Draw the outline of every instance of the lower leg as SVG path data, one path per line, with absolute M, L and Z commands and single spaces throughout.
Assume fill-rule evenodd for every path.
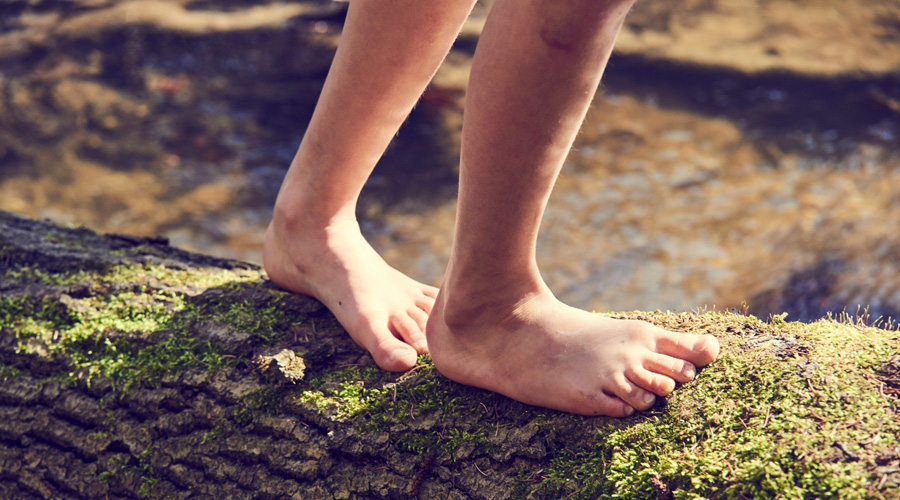
M 499 392 L 526 403 L 585 414 L 620 416 L 651 406 L 656 395 L 666 396 L 677 384 L 692 379 L 695 367 L 710 363 L 719 352 L 715 338 L 669 333 L 646 323 L 612 320 L 571 308 L 557 301 L 541 280 L 535 257 L 536 234 L 553 185 L 592 98 L 631 0 L 600 2 L 558 2 L 535 0 L 498 0 L 480 40 L 472 70 L 464 122 L 458 220 L 450 264 L 428 325 L 429 346 L 437 369 L 454 380 Z
M 315 111 L 276 200 L 273 219 L 266 233 L 263 259 L 270 278 L 281 287 L 314 296 L 324 303 L 359 344 L 368 350 L 381 367 L 391 370 L 406 370 L 415 364 L 417 353 L 427 352 L 423 330 L 437 291 L 390 268 L 361 236 L 355 215 L 357 199 L 371 171 L 444 58 L 475 0 L 443 0 L 423 3 L 411 0 L 396 2 L 353 2 L 350 6 L 341 42 Z

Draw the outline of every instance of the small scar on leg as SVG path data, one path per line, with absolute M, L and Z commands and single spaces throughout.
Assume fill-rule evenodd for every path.
M 568 41 L 562 41 L 551 35 L 551 29 L 545 28 L 540 30 L 540 36 L 543 42 L 550 48 L 566 52 L 571 52 L 575 47 L 575 43 Z

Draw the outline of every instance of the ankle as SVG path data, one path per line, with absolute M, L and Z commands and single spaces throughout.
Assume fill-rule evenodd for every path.
M 530 301 L 535 297 L 550 292 L 541 280 L 530 276 L 518 279 L 503 279 L 497 276 L 468 276 L 464 274 L 459 275 L 461 279 L 457 279 L 448 272 L 448 277 L 442 287 L 440 300 L 441 306 L 440 312 L 442 321 L 449 329 L 462 331 L 471 329 L 476 326 L 490 324 L 500 324 L 516 314 L 523 304 Z
M 362 237 L 355 217 L 316 217 L 297 209 L 287 209 L 282 205 L 276 204 L 271 221 L 267 229 L 263 249 L 263 264 L 270 278 L 277 278 L 286 268 L 305 276 L 315 274 L 323 261 L 339 261 L 343 253 L 357 245 Z
M 320 230 L 331 226 L 338 222 L 344 223 L 349 220 L 356 222 L 356 196 L 349 192 L 331 192 L 321 189 L 317 189 L 315 185 L 307 180 L 298 177 L 292 168 L 286 176 L 276 199 L 273 212 L 273 223 L 278 227 L 288 228 L 292 231 L 301 230 L 305 232 Z
M 276 200 L 270 225 L 275 231 L 289 237 L 301 237 L 306 240 L 314 240 L 318 239 L 327 240 L 330 230 L 335 229 L 346 230 L 350 229 L 358 231 L 359 227 L 355 213 L 355 205 L 351 205 L 333 209 L 327 209 L 315 203 L 305 203 L 300 196 L 287 199 L 280 197 Z

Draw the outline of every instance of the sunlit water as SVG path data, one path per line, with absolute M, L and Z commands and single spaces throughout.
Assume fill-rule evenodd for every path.
M 544 218 L 537 256 L 545 279 L 558 296 L 573 305 L 596 310 L 739 308 L 746 303 L 759 316 L 788 310 L 794 319 L 813 319 L 825 313 L 868 306 L 874 316 L 900 312 L 900 114 L 896 109 L 897 81 L 828 80 L 786 74 L 752 77 L 728 71 L 664 67 L 632 57 L 616 57 L 560 177 Z M 259 262 L 263 235 L 280 181 L 297 145 L 328 66 L 329 49 L 297 49 L 298 36 L 290 32 L 250 35 L 225 48 L 216 40 L 186 43 L 142 36 L 130 80 L 111 84 L 91 68 L 91 54 L 66 67 L 66 58 L 6 68 L 0 78 L 6 102 L 4 126 L 19 133 L 0 150 L 0 208 L 64 223 L 85 224 L 101 231 L 167 235 L 173 244 L 208 253 Z M 464 94 L 461 84 L 432 86 L 367 185 L 360 211 L 364 232 L 389 263 L 423 281 L 439 285 L 449 252 L 455 213 L 455 169 Z M 450 54 L 457 72 L 465 70 L 468 48 Z M 330 25 L 320 22 L 299 27 L 327 34 Z
M 563 300 L 597 310 L 735 308 L 746 302 L 758 314 L 790 310 L 798 317 L 809 318 L 827 312 L 869 304 L 874 312 L 889 314 L 900 304 L 900 235 L 896 221 L 900 220 L 900 174 L 897 151 L 885 148 L 878 135 L 893 132 L 895 125 L 868 132 L 873 142 L 845 141 L 841 156 L 834 150 L 841 137 L 833 131 L 805 152 L 763 156 L 758 142 L 730 120 L 661 107 L 651 100 L 608 91 L 598 99 L 565 166 L 546 212 L 537 254 L 547 282 Z M 454 205 L 450 200 L 437 206 L 385 215 L 373 240 L 389 259 L 406 271 L 434 282 L 439 281 L 453 225 Z

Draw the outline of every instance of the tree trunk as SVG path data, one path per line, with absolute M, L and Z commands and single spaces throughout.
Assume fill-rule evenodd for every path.
M 379 371 L 317 300 L 277 290 L 253 265 L 184 252 L 159 239 L 97 234 L 85 229 L 69 229 L 0 212 L 0 485 L 1 498 L 257 498 L 261 499 L 438 498 L 657 498 L 828 497 L 897 498 L 899 477 L 897 436 L 898 334 L 853 321 L 824 320 L 810 325 L 725 313 L 629 313 L 674 330 L 716 334 L 724 344 L 721 359 L 652 410 L 627 419 L 583 418 L 527 406 L 487 392 L 455 384 L 437 374 L 427 357 L 406 374 Z

